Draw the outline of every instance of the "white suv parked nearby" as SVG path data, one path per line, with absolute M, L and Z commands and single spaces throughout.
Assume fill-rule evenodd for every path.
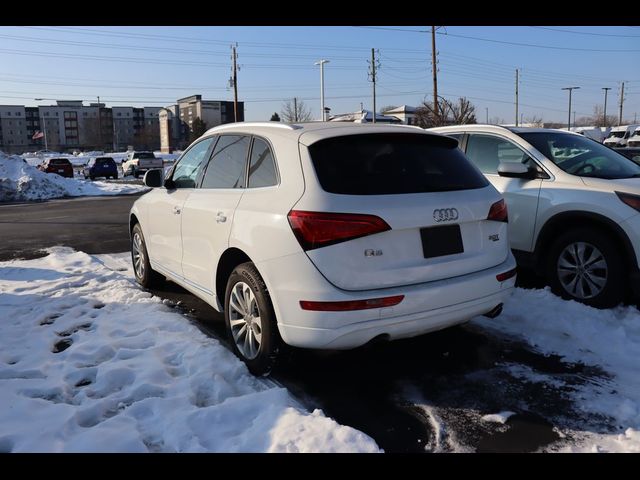
M 410 337 L 465 322 L 478 315 L 496 316 L 515 283 L 515 261 L 507 243 L 507 210 L 500 194 L 462 154 L 453 139 L 409 127 L 319 123 L 292 125 L 271 122 L 226 124 L 209 130 L 184 152 L 164 180 L 160 170 L 147 172 L 144 183 L 155 188 L 135 202 L 130 217 L 132 256 L 137 282 L 146 287 L 167 276 L 223 313 L 235 353 L 257 374 L 269 372 L 283 342 L 298 347 L 344 349 L 360 346 L 371 340 Z
M 608 307 L 618 304 L 630 289 L 637 297 L 640 284 L 639 263 L 640 249 L 640 166 L 611 149 L 581 135 L 549 129 L 515 128 L 487 125 L 463 125 L 430 129 L 459 139 L 460 147 L 504 196 L 509 209 L 509 239 L 519 264 L 532 267 L 546 279 L 557 294 L 598 307 Z

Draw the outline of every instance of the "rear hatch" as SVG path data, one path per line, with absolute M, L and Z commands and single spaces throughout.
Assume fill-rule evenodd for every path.
M 308 155 L 313 171 L 305 172 L 306 193 L 288 216 L 295 233 L 312 262 L 331 283 L 344 290 L 361 290 L 394 287 L 440 280 L 486 269 L 504 262 L 509 254 L 506 233 L 506 210 L 499 194 L 457 147 L 456 141 L 446 137 L 428 134 L 395 132 L 351 135 L 323 139 L 301 148 L 301 154 Z M 322 240 L 322 236 L 347 236 L 346 240 Z M 305 243 L 304 235 L 321 239 L 315 243 Z M 348 238 L 354 221 L 358 224 L 352 238 Z
M 73 176 L 73 167 L 68 159 L 64 158 L 54 159 L 50 159 L 48 163 L 47 172 L 57 173 L 61 175 Z

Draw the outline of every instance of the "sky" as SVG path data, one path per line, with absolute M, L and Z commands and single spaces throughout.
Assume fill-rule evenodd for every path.
M 119 26 L 0 27 L 0 104 L 36 106 L 53 104 L 56 99 L 97 101 L 97 97 L 108 106 L 166 106 L 185 96 L 200 94 L 207 100 L 233 100 L 233 90 L 228 86 L 231 73 L 231 44 L 238 45 L 238 99 L 245 102 L 245 120 L 254 121 L 268 120 L 274 112 L 280 112 L 285 101 L 294 97 L 303 100 L 317 119 L 320 114 L 320 69 L 314 63 L 322 58 L 330 61 L 324 65 L 325 104 L 336 114 L 372 108 L 372 83 L 367 79 L 372 47 L 380 63 L 377 79 L 377 108 L 389 105 L 416 105 L 433 99 L 430 26 L 344 26 L 226 27 L 178 26 L 153 27 Z M 519 69 L 519 111 L 523 121 L 536 117 L 548 121 L 567 122 L 568 94 L 562 87 L 581 87 L 572 93 L 572 108 L 578 118 L 592 115 L 596 104 L 604 104 L 604 87 L 608 87 L 607 114 L 618 116 L 621 82 L 625 82 L 623 119 L 631 122 L 640 112 L 640 27 L 618 26 L 613 27 L 441 26 L 437 31 L 438 93 L 446 98 L 467 97 L 475 105 L 478 121 L 515 122 L 515 69 Z

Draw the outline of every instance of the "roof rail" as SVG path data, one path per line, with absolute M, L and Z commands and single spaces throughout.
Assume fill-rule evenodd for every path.
M 304 128 L 299 125 L 289 124 L 277 122 L 235 122 L 237 123 L 223 124 L 209 129 L 206 133 L 216 132 L 226 130 L 238 128 L 251 127 L 267 127 L 284 129 L 289 130 L 295 130 Z

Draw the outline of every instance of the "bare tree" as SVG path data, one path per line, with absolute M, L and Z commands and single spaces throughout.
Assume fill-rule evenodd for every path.
M 542 128 L 543 126 L 543 120 L 541 116 L 538 116 L 534 114 L 535 115 L 533 115 L 529 117 L 525 117 L 524 121 L 528 124 L 534 125 L 537 127 Z
M 464 97 L 460 97 L 456 102 L 452 102 L 442 97 L 439 97 L 438 106 L 438 112 L 434 112 L 433 105 L 430 101 L 424 101 L 416 110 L 416 124 L 421 127 L 426 128 L 455 124 L 466 124 L 477 123 L 475 112 L 475 107 L 469 100 Z
M 495 125 L 499 125 L 504 124 L 506 123 L 504 118 L 496 116 L 489 118 L 489 124 Z
M 473 124 L 477 123 L 475 112 L 475 106 L 465 97 L 460 97 L 456 103 L 446 101 L 447 120 L 456 125 L 465 124 Z
M 284 122 L 307 122 L 312 120 L 312 116 L 311 111 L 302 100 L 289 100 L 283 103 L 280 117 L 281 117 Z
M 594 108 L 593 122 L 592 124 L 598 127 L 605 127 L 604 116 L 604 110 L 602 105 L 595 105 Z M 607 115 L 606 126 L 612 126 L 617 125 L 618 117 L 614 115 Z

